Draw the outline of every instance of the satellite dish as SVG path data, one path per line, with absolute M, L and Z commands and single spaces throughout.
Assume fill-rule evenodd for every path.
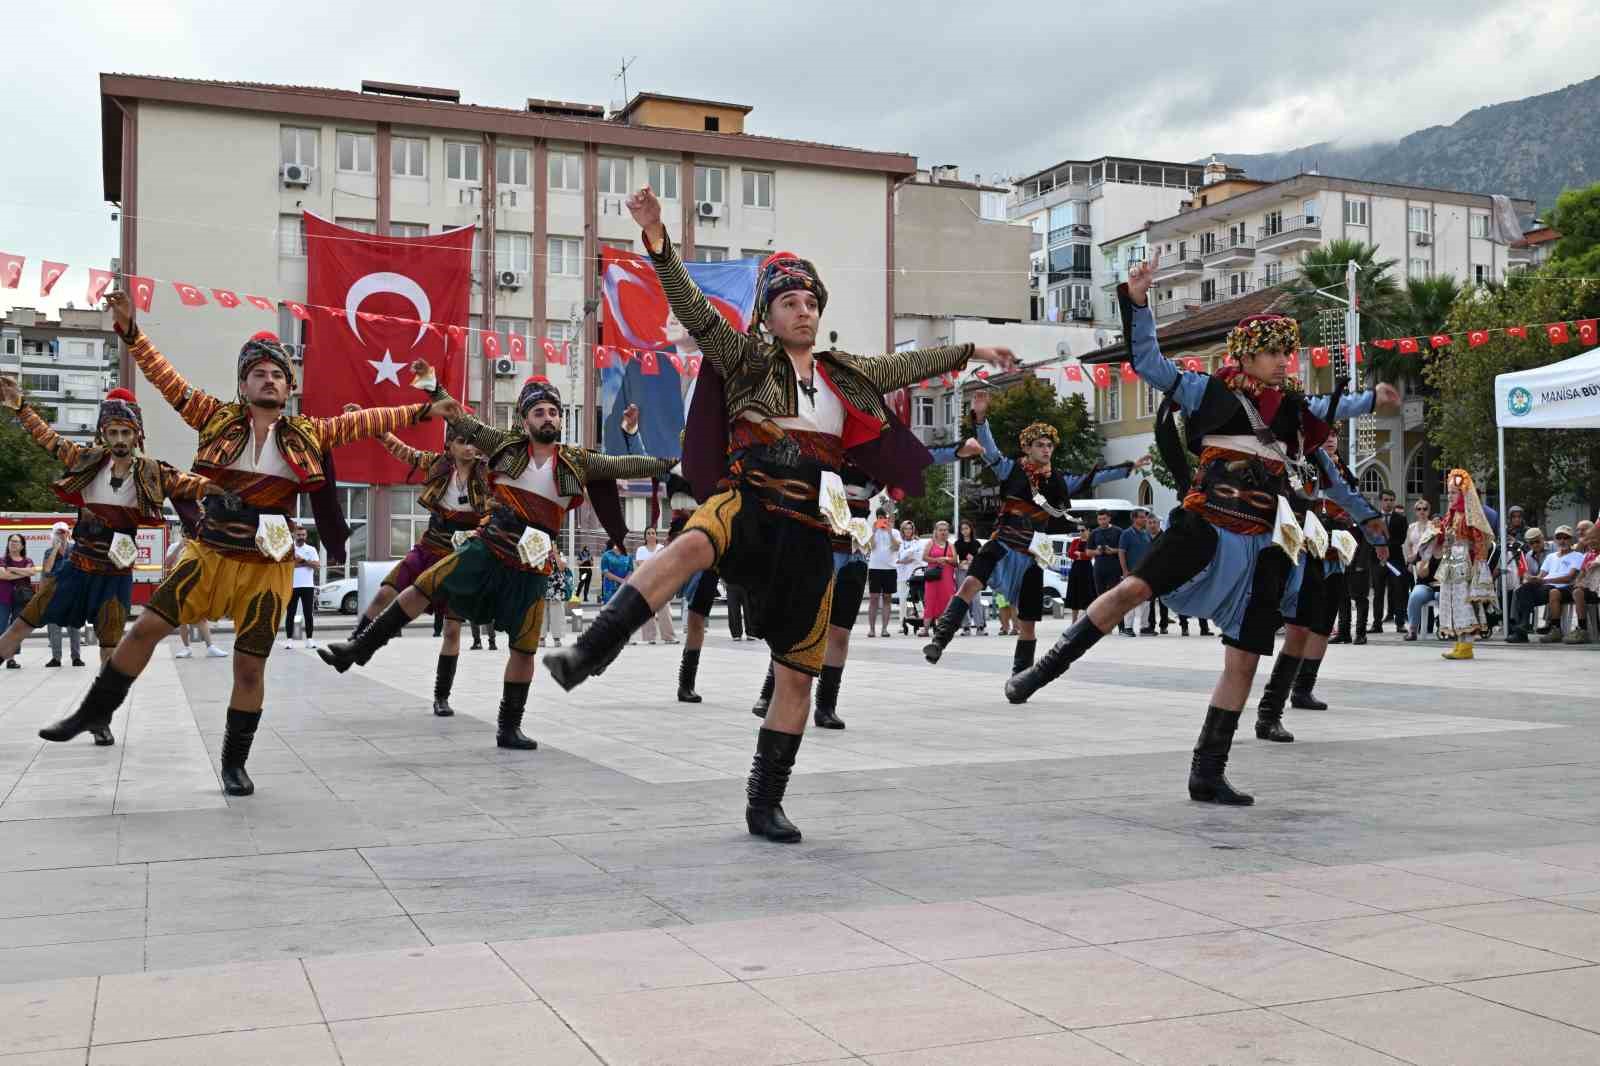
M 1056 354 L 1060 357 L 1066 357 L 1070 355 L 1071 351 L 1069 342 L 1062 340 L 1057 343 L 1056 348 Z
M 1103 329 L 1097 329 L 1094 334 L 1095 340 L 1097 347 L 1105 347 L 1109 342 L 1109 335 L 1107 331 Z

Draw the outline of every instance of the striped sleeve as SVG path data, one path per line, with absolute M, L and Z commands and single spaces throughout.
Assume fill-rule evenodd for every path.
M 364 439 L 379 437 L 396 429 L 415 424 L 423 420 L 431 406 L 429 402 L 391 407 L 367 408 L 330 418 L 311 418 L 323 448 L 330 448 Z
M 967 343 L 899 352 L 894 352 L 853 360 L 853 365 L 868 378 L 878 392 L 885 393 L 909 386 L 919 381 L 964 368 L 973 354 L 974 345 Z
M 724 378 L 730 378 L 742 367 L 747 355 L 746 346 L 755 344 L 749 335 L 738 331 L 712 305 L 690 276 L 669 237 L 665 237 L 661 249 L 650 249 L 648 238 L 645 244 L 673 313 L 699 345 L 701 351 Z
M 379 439 L 384 448 L 397 460 L 409 466 L 412 470 L 425 469 L 431 466 L 439 458 L 441 453 L 425 451 L 411 447 L 390 431 Z
M 129 344 L 130 355 L 146 377 L 191 429 L 201 429 L 224 402 L 191 385 L 153 345 L 141 330 Z
M 462 436 L 487 459 L 492 457 L 507 445 L 515 442 L 522 434 L 495 429 L 470 415 L 464 414 L 450 421 L 450 426 L 453 431 Z
M 80 446 L 56 433 L 31 406 L 25 404 L 16 411 L 16 416 L 20 424 L 43 450 L 68 466 L 72 466 L 77 462 L 82 450 Z
M 162 489 L 165 496 L 172 500 L 199 500 L 205 497 L 207 488 L 212 484 L 207 478 L 196 474 L 183 472 L 162 461 L 160 466 Z
M 650 478 L 666 476 L 678 460 L 657 458 L 645 455 L 612 456 L 584 448 L 581 452 L 583 460 L 582 475 L 584 481 Z

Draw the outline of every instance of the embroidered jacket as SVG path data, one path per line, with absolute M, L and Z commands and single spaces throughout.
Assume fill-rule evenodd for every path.
M 456 532 L 475 528 L 490 509 L 491 491 L 484 462 L 475 461 L 467 480 L 466 500 L 447 499 L 455 469 L 455 461 L 445 452 L 433 452 L 412 448 L 394 434 L 385 434 L 380 441 L 392 456 L 409 467 L 408 475 L 420 471 L 423 475 L 422 488 L 418 495 L 418 505 L 430 513 L 429 526 L 418 544 L 445 553 L 453 550 L 452 539 Z

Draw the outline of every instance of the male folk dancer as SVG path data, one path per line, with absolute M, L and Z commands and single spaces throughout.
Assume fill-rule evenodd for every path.
M 122 638 L 131 602 L 132 567 L 137 557 L 135 539 L 139 527 L 163 527 L 163 500 L 192 501 L 225 491 L 202 477 L 180 472 L 166 463 L 138 454 L 143 444 L 142 413 L 132 393 L 120 388 L 110 391 L 100 405 L 95 445 L 85 448 L 58 435 L 27 403 L 15 380 L 0 377 L 0 398 L 40 447 L 67 467 L 51 488 L 62 501 L 78 507 L 71 554 L 59 575 L 49 577 L 0 639 L 0 660 L 10 659 L 29 632 L 45 624 L 66 627 L 74 633 L 86 623 L 93 623 L 103 665 Z M 115 744 L 108 720 L 87 725 L 98 746 Z M 40 733 L 47 740 L 68 740 L 84 729 L 63 730 L 59 722 Z
M 937 663 L 960 627 L 974 599 L 987 584 L 1017 607 L 1017 636 L 1012 671 L 1013 675 L 1033 664 L 1036 645 L 1035 625 L 1043 616 L 1043 571 L 1029 549 L 1035 535 L 1047 531 L 1053 518 L 1064 517 L 1073 496 L 1105 482 L 1122 479 L 1149 462 L 1148 458 L 1095 469 L 1081 476 L 1055 472 L 1050 464 L 1060 436 L 1054 427 L 1039 421 L 1028 426 L 1018 435 L 1022 451 L 1015 461 L 1001 453 L 986 422 L 988 394 L 981 392 L 974 397 L 973 410 L 977 438 L 984 450 L 986 461 L 1001 484 L 1000 515 L 993 535 L 979 552 L 962 585 L 932 627 L 931 640 L 923 650 L 928 663 Z
M 245 766 L 263 710 L 265 665 L 291 589 L 293 565 L 287 516 L 298 493 L 310 493 L 323 544 L 334 558 L 342 557 L 346 532 L 333 480 L 327 476 L 325 455 L 334 447 L 455 411 L 456 402 L 440 390 L 429 403 L 363 410 L 328 419 L 282 413 L 294 387 L 294 368 L 282 344 L 272 333 L 255 333 L 240 349 L 237 366 L 240 399 L 226 402 L 189 384 L 134 324 L 128 295 L 116 292 L 107 297 L 118 330 L 143 374 L 199 437 L 193 469 L 228 491 L 226 496 L 209 498 L 197 531 L 129 634 L 123 638 L 75 712 L 50 729 L 62 740 L 108 723 L 161 640 L 180 625 L 231 617 L 236 625 L 234 677 L 221 756 L 221 779 L 227 795 L 248 796 L 255 790 Z
M 583 504 L 585 489 L 609 535 L 619 544 L 627 537 L 614 480 L 662 476 L 674 461 L 643 456 L 611 457 L 580 447 L 560 444 L 562 411 L 561 393 L 545 377 L 535 376 L 524 382 L 516 406 L 524 428 L 518 431 L 501 431 L 463 414 L 452 419 L 451 432 L 484 455 L 489 475 L 489 517 L 461 545 L 415 578 L 367 627 L 349 641 L 324 647 L 317 654 L 340 672 L 364 664 L 431 603 L 442 603 L 452 614 L 508 632 L 510 654 L 505 671 L 496 742 L 502 749 L 535 750 L 538 743 L 521 732 L 546 606 L 546 586 L 555 564 L 554 542 L 569 511 Z M 631 438 L 637 429 L 637 411 L 622 426 Z
M 1357 524 L 1372 522 L 1380 541 L 1386 540 L 1386 529 L 1378 512 L 1360 495 L 1355 481 L 1337 456 L 1337 437 L 1331 426 L 1328 438 L 1313 457 L 1319 466 L 1320 489 L 1309 508 L 1329 536 L 1320 552 L 1307 540 L 1300 562 L 1298 591 L 1283 607 L 1286 636 L 1261 697 L 1255 729 L 1257 739 L 1291 743 L 1295 737 L 1281 725 L 1286 698 L 1295 709 L 1326 710 L 1328 705 L 1314 696 L 1312 692 L 1336 622 L 1340 602 L 1348 596 L 1344 562 L 1331 540 L 1340 533 L 1349 536 Z
M 1223 774 L 1241 711 L 1248 696 L 1259 656 L 1271 653 L 1286 591 L 1292 596 L 1298 545 L 1278 517 L 1287 497 L 1298 500 L 1303 514 L 1307 479 L 1315 476 L 1305 458 L 1327 438 L 1329 421 L 1398 408 L 1398 394 L 1389 384 L 1357 396 L 1305 396 L 1287 376 L 1300 340 L 1296 321 L 1276 315 L 1251 315 L 1229 334 L 1227 350 L 1236 363 L 1211 374 L 1179 370 L 1161 354 L 1146 297 L 1159 257 L 1134 268 L 1119 291 L 1131 363 L 1141 378 L 1170 397 L 1161 406 L 1156 443 L 1177 480 L 1183 503 L 1173 511 L 1170 528 L 1133 574 L 1102 595 L 1033 667 L 1007 680 L 1006 696 L 1017 703 L 1058 677 L 1102 638 L 1128 611 L 1159 594 L 1176 612 L 1214 619 L 1224 634 L 1225 660 L 1193 757 L 1188 787 L 1192 800 L 1238 805 L 1253 804 L 1253 798 L 1232 788 Z M 1191 480 L 1188 452 L 1200 459 L 1199 476 Z M 1180 431 L 1174 415 L 1180 409 L 1186 422 Z
M 551 653 L 544 660 L 562 688 L 571 689 L 611 661 L 630 636 L 696 572 L 712 568 L 748 593 L 750 632 L 768 643 L 776 667 L 775 696 L 760 734 L 747 789 L 747 828 L 773 841 L 796 842 L 801 834 L 782 812 L 782 801 L 806 722 L 811 682 L 824 663 L 833 575 L 830 529 L 818 500 L 822 484 L 838 476 L 848 448 L 853 464 L 880 483 L 917 492 L 928 452 L 907 435 L 892 433 L 882 393 L 963 367 L 971 357 L 1009 367 L 1014 362 L 1008 350 L 955 346 L 869 358 L 813 349 L 828 294 L 811 262 L 778 252 L 762 264 L 750 330 L 740 333 L 716 311 L 691 280 L 662 226 L 660 204 L 650 189 L 641 189 L 628 200 L 673 312 L 694 337 L 717 377 L 700 379 L 685 436 L 685 473 L 700 489 L 702 472 L 719 471 L 723 479 L 686 524 L 683 535 L 634 573 L 574 646 Z M 726 447 L 700 454 L 694 433 L 702 422 L 726 433 Z M 722 411 L 711 410 L 707 385 L 724 384 Z
M 456 549 L 456 538 L 469 535 L 489 511 L 489 489 L 487 474 L 475 448 L 465 437 L 465 423 L 449 423 L 444 452 L 432 452 L 415 449 L 393 434 L 386 434 L 381 443 L 396 459 L 408 466 L 408 476 L 421 471 L 424 480 L 416 503 L 430 514 L 428 528 L 406 555 L 387 575 L 356 627 L 351 639 L 365 631 L 390 603 L 427 570 Z M 428 610 L 444 614 L 443 641 L 438 657 L 432 709 L 435 716 L 446 717 L 455 714 L 449 702 L 459 659 L 462 619 L 439 601 L 429 603 Z

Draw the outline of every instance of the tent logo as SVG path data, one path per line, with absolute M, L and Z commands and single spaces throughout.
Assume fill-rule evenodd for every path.
M 1509 413 L 1514 416 L 1526 416 L 1532 409 L 1532 395 L 1528 389 L 1521 387 L 1514 387 L 1509 392 L 1507 398 L 1507 405 Z

